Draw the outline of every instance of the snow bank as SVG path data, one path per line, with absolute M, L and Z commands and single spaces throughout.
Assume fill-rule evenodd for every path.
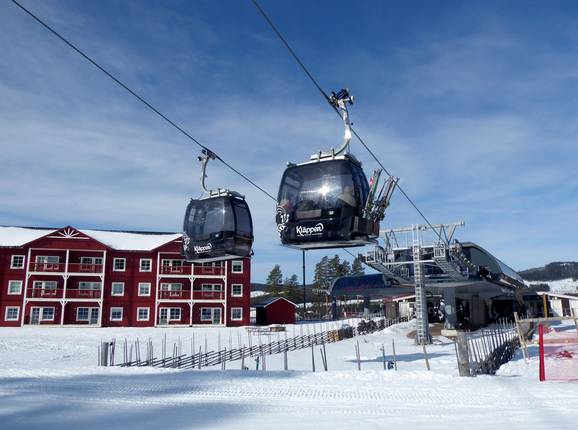
M 578 418 L 578 384 L 538 383 L 537 348 L 530 346 L 530 364 L 525 364 L 520 354 L 499 370 L 498 375 L 473 378 L 458 378 L 453 342 L 439 337 L 428 349 L 431 371 L 427 372 L 421 347 L 416 347 L 407 336 L 414 328 L 414 322 L 393 326 L 381 332 L 326 345 L 329 371 L 322 371 L 319 347 L 313 349 L 317 372 L 312 372 L 311 349 L 288 353 L 289 371 L 283 371 L 283 355 L 266 357 L 267 371 L 255 371 L 255 361 L 245 360 L 249 371 L 240 371 L 240 363 L 228 363 L 228 371 L 133 368 L 100 368 L 95 366 L 97 345 L 100 340 L 151 339 L 157 346 L 165 336 L 169 345 L 180 340 L 185 351 L 194 337 L 195 347 L 206 342 L 209 346 L 248 343 L 248 335 L 243 328 L 110 328 L 104 329 L 26 327 L 21 329 L 0 329 L 0 421 L 5 429 L 37 428 L 84 429 L 121 428 L 156 429 L 163 428 L 252 429 L 272 427 L 276 430 L 293 429 L 345 429 L 360 428 L 439 429 L 458 428 L 499 430 L 520 427 L 535 429 L 575 429 Z M 323 325 L 304 324 L 288 327 L 288 336 L 336 326 L 331 322 Z M 392 340 L 395 344 L 399 371 L 383 370 L 382 347 L 388 360 L 392 360 Z M 362 371 L 357 370 L 355 346 L 359 341 Z

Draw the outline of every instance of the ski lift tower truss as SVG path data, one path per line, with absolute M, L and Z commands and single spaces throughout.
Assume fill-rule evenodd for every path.
M 428 225 L 414 225 L 410 227 L 382 230 L 384 242 L 384 247 L 378 245 L 364 256 L 365 263 L 383 274 L 391 280 L 403 285 L 414 284 L 416 294 L 416 314 L 417 322 L 416 343 L 422 344 L 431 342 L 428 325 L 427 307 L 425 286 L 428 278 L 435 278 L 435 283 L 446 282 L 464 281 L 468 279 L 468 273 L 473 272 L 477 269 L 463 253 L 460 243 L 453 239 L 457 228 L 466 225 L 463 221 L 448 224 Z M 426 265 L 431 266 L 437 266 L 439 270 L 425 270 Z M 408 270 L 413 266 L 413 271 Z

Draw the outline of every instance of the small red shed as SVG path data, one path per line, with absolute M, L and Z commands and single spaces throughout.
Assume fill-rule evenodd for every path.
M 295 324 L 295 318 L 296 304 L 282 297 L 270 297 L 259 303 L 254 305 L 256 310 L 256 324 L 259 325 L 284 324 Z

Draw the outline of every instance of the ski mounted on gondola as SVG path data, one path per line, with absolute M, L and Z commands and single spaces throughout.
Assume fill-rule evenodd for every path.
M 344 142 L 337 151 L 322 152 L 312 155 L 309 161 L 299 164 L 289 163 L 283 175 L 278 193 L 276 218 L 277 228 L 283 245 L 301 249 L 315 249 L 360 246 L 376 242 L 379 232 L 379 223 L 382 219 L 399 179 L 389 176 L 378 192 L 381 170 L 376 170 L 369 184 L 359 161 L 349 152 L 349 144 L 352 134 L 347 105 L 353 103 L 353 98 L 347 89 L 343 89 L 331 95 L 330 102 L 342 117 L 345 128 Z
M 198 158 L 202 165 L 201 184 L 203 189 L 207 196 L 191 200 L 186 210 L 183 228 L 183 247 L 182 252 L 188 262 L 206 262 L 249 257 L 252 251 L 253 235 L 253 227 L 251 214 L 244 197 L 237 192 L 224 189 L 208 190 L 205 185 L 207 161 L 216 159 L 216 155 L 207 149 L 203 149 L 202 154 Z

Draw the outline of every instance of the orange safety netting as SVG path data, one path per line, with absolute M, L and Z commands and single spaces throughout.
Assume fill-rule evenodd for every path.
M 552 329 L 548 329 L 540 325 L 539 330 L 540 373 L 540 380 L 574 381 L 578 381 L 578 333 L 566 331 L 557 331 Z

